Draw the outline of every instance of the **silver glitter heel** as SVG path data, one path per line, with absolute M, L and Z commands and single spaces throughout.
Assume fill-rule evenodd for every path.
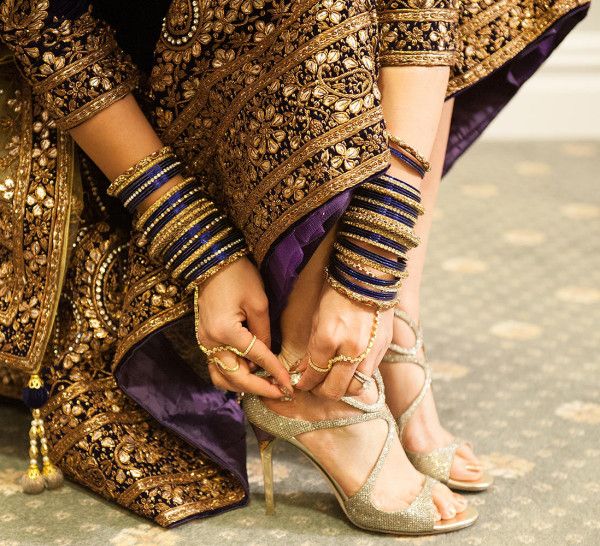
M 472 525 L 478 517 L 477 511 L 471 506 L 452 519 L 436 523 L 436 509 L 432 496 L 432 487 L 438 482 L 427 475 L 421 492 L 405 510 L 394 512 L 385 512 L 376 508 L 370 499 L 377 479 L 397 431 L 394 419 L 386 405 L 381 375 L 376 371 L 374 378 L 378 391 L 378 400 L 372 404 L 367 404 L 351 397 L 344 397 L 341 401 L 363 412 L 343 418 L 318 421 L 308 421 L 284 417 L 268 409 L 258 395 L 246 394 L 242 400 L 242 406 L 248 419 L 257 433 L 264 477 L 266 509 L 268 514 L 272 514 L 275 508 L 273 490 L 272 450 L 276 440 L 283 440 L 296 447 L 310 459 L 329 482 L 341 507 L 350 521 L 358 527 L 371 531 L 403 535 L 420 535 L 444 533 L 461 529 Z M 296 437 L 308 432 L 347 426 L 377 419 L 383 419 L 387 424 L 388 430 L 385 442 L 374 467 L 366 480 L 357 493 L 351 496 L 346 495 L 342 488 L 332 476 L 328 473 L 318 460 Z
M 468 442 L 456 438 L 449 444 L 427 453 L 413 452 L 405 449 L 406 454 L 415 468 L 422 473 L 432 477 L 454 490 L 469 492 L 480 492 L 489 488 L 493 482 L 493 477 L 484 473 L 478 481 L 463 481 L 450 478 L 451 467 L 457 449 Z M 391 344 L 383 359 L 384 363 L 405 363 L 417 365 L 424 370 L 424 381 L 421 390 L 406 410 L 398 418 L 399 437 L 402 443 L 405 428 L 430 387 L 432 378 L 431 368 L 424 356 L 420 356 L 420 350 L 424 347 L 422 329 L 408 314 L 399 309 L 395 309 L 394 316 L 406 323 L 413 331 L 415 338 L 415 344 L 408 348 L 395 344 Z

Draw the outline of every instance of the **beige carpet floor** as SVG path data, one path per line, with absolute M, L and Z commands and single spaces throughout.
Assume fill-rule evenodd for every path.
M 600 143 L 479 144 L 465 157 L 444 182 L 436 215 L 423 296 L 423 318 L 429 354 L 435 371 L 435 391 L 444 422 L 454 433 L 473 440 L 497 483 L 490 492 L 469 496 L 482 515 L 475 527 L 452 535 L 416 539 L 381 536 L 359 531 L 348 524 L 320 476 L 308 462 L 287 448 L 276 452 L 276 496 L 279 508 L 275 516 L 265 517 L 255 441 L 249 436 L 249 470 L 253 494 L 250 507 L 164 531 L 70 483 L 59 491 L 35 497 L 23 497 L 14 481 L 25 464 L 27 417 L 18 405 L 0 403 L 0 546 L 69 545 L 167 546 L 200 544 L 265 545 L 326 545 L 433 544 L 437 546 L 464 545 L 600 545 L 600 170 Z

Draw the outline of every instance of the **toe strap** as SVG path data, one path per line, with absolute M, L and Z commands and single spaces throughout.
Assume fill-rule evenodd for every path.
M 434 529 L 437 516 L 437 511 L 434 503 L 432 488 L 438 481 L 426 475 L 424 483 L 420 492 L 410 505 L 404 510 L 396 512 L 386 512 L 374 508 L 370 495 L 364 496 L 367 491 L 360 491 L 349 499 L 347 507 L 350 518 L 358 525 L 367 529 L 384 529 L 388 532 L 396 532 L 404 534 L 415 534 L 429 532 Z
M 413 465 L 419 472 L 432 477 L 441 482 L 446 483 L 450 477 L 450 473 L 454 457 L 457 450 L 463 442 L 455 438 L 451 443 L 427 453 L 423 453 L 406 451 L 407 456 Z

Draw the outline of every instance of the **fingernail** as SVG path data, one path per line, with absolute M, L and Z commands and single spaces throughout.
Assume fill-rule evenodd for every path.
M 290 396 L 283 396 L 285 397 L 281 397 L 279 400 L 283 402 L 288 402 L 292 401 L 292 397 Z
M 455 517 L 456 515 L 456 510 L 452 507 L 448 509 L 447 512 L 449 519 L 451 519 Z
M 289 389 L 285 386 L 281 385 L 278 385 L 279 388 L 282 393 L 287 397 L 291 398 L 291 393 Z

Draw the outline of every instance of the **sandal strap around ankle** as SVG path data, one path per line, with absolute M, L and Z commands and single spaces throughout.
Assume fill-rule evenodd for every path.
M 405 362 L 412 363 L 423 366 L 426 360 L 419 355 L 420 350 L 424 349 L 423 334 L 421 326 L 414 321 L 406 312 L 400 309 L 394 309 L 394 317 L 398 318 L 407 324 L 412 331 L 415 337 L 415 344 L 411 347 L 405 347 L 397 344 L 391 343 L 384 358 L 384 362 L 400 363 Z
M 399 429 L 399 436 L 402 441 L 403 432 L 408 422 L 426 395 L 431 385 L 432 374 L 430 366 L 424 357 L 419 354 L 420 349 L 423 348 L 423 335 L 421 327 L 404 311 L 400 309 L 395 309 L 394 316 L 405 322 L 413 331 L 415 338 L 415 343 L 412 347 L 408 348 L 395 344 L 391 344 L 384 357 L 383 362 L 390 363 L 405 363 L 414 364 L 422 368 L 424 372 L 424 381 L 420 391 L 405 411 L 398 417 L 397 421 Z

